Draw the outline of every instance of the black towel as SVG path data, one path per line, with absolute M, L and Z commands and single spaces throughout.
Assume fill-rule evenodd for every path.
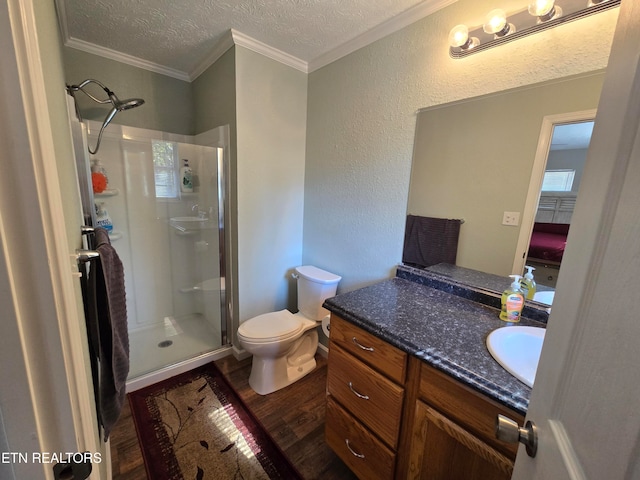
M 126 395 L 126 381 L 129 370 L 129 341 L 128 336 L 126 302 L 123 265 L 115 250 L 111 245 L 108 233 L 105 229 L 98 227 L 95 231 L 96 250 L 100 253 L 100 257 L 95 263 L 96 297 L 97 315 L 99 335 L 99 385 L 100 395 L 99 410 L 104 432 L 104 441 L 108 440 L 111 429 L 119 417 Z
M 460 228 L 462 221 L 455 219 L 445 219 L 408 215 L 406 223 L 403 254 L 402 262 L 423 268 L 440 263 L 448 263 L 455 266 Z

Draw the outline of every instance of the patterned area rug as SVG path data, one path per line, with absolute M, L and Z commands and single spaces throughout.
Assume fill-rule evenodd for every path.
M 149 479 L 155 480 L 202 479 L 298 479 L 302 478 L 254 417 L 250 413 L 213 363 L 204 366 L 132 393 L 128 395 Z

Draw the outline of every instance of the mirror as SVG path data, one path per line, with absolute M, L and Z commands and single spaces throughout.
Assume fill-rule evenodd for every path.
M 529 189 L 513 270 L 522 271 L 526 265 L 535 269 L 534 273 L 537 284 L 555 288 L 558 274 L 564 253 L 567 238 L 583 172 L 594 123 L 595 110 L 566 115 L 545 117 L 541 131 Z M 552 303 L 552 299 L 541 293 L 537 297 L 546 303 Z
M 417 121 L 407 214 L 440 218 L 462 219 L 456 262 L 457 266 L 505 277 L 505 287 L 509 281 L 506 277 L 513 272 L 522 274 L 530 235 L 533 226 L 547 150 L 540 161 L 539 140 L 545 119 L 571 112 L 593 111 L 597 105 L 605 72 L 594 73 L 538 84 L 419 110 Z M 517 213 L 517 225 L 502 225 L 505 213 Z M 537 179 L 537 191 L 532 191 L 534 169 L 541 161 L 543 165 Z M 548 147 L 554 125 L 549 126 Z M 516 267 L 515 257 L 520 257 L 520 266 Z

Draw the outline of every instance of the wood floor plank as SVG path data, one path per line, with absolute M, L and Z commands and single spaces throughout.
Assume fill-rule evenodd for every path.
M 357 479 L 353 474 L 325 443 L 324 434 L 326 380 L 327 361 L 324 357 L 318 355 L 316 369 L 293 385 L 266 396 L 257 395 L 248 384 L 248 379 L 251 368 L 251 358 L 240 361 L 231 356 L 218 360 L 216 364 L 251 412 L 264 427 L 287 457 L 307 480 L 346 480 Z M 128 402 L 111 434 L 111 448 L 113 480 L 147 480 L 142 454 Z

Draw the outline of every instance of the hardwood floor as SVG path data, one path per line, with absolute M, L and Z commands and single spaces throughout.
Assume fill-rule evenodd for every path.
M 232 356 L 216 361 L 216 364 L 254 415 L 259 420 L 291 462 L 306 479 L 347 480 L 357 478 L 329 448 L 324 440 L 325 398 L 327 367 L 325 358 L 316 355 L 318 366 L 314 371 L 291 386 L 266 396 L 260 396 L 253 391 L 247 383 L 251 367 L 251 358 L 239 362 Z M 111 437 L 111 448 L 113 475 L 113 480 L 146 480 L 147 478 L 131 413 L 127 404 L 113 430 Z

